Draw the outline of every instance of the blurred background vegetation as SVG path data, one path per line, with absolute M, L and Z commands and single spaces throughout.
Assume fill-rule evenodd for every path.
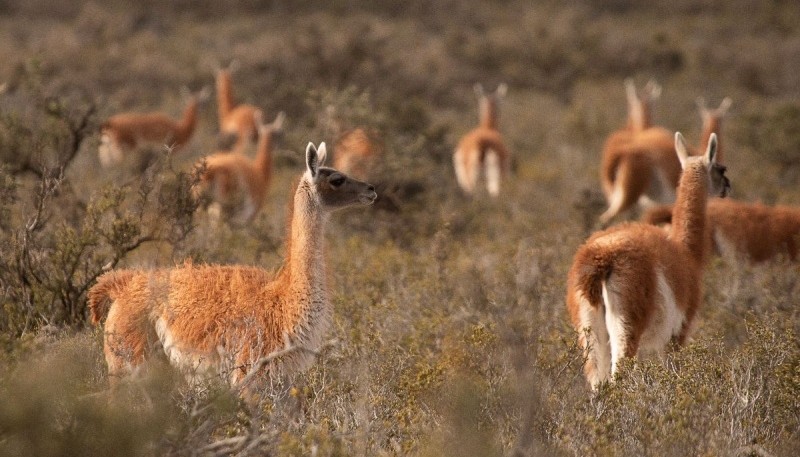
M 602 202 L 598 184 L 599 153 L 605 135 L 625 123 L 624 77 L 641 84 L 654 77 L 664 88 L 655 108 L 655 122 L 699 142 L 700 117 L 693 100 L 702 95 L 712 106 L 728 95 L 735 101 L 722 131 L 735 199 L 800 205 L 800 5 L 795 1 L 726 0 L 462 1 L 173 1 L 169 2 L 0 0 L 0 239 L 0 455 L 653 455 L 794 456 L 800 449 L 799 266 L 782 260 L 754 267 L 714 258 L 705 274 L 705 301 L 692 344 L 660 361 L 640 361 L 623 366 L 619 382 L 591 396 L 581 371 L 581 355 L 563 305 L 565 275 L 575 250 L 593 228 Z M 346 126 L 366 125 L 381 132 L 386 158 L 374 180 L 397 189 L 397 208 L 347 211 L 334 216 L 327 237 L 335 321 L 328 336 L 336 341 L 308 372 L 277 381 L 257 408 L 240 403 L 214 381 L 191 385 L 160 365 L 109 398 L 100 331 L 87 325 L 85 292 L 106 268 L 170 266 L 184 261 L 250 264 L 272 269 L 280 266 L 290 182 L 302 171 L 301 153 L 307 141 L 332 141 L 324 113 L 330 104 Z M 101 170 L 97 156 L 98 125 L 119 111 L 163 111 L 177 117 L 185 104 L 181 88 L 213 87 L 214 70 L 236 59 L 241 67 L 233 76 L 235 99 L 262 107 L 270 120 L 280 110 L 288 116 L 266 207 L 247 228 L 211 224 L 189 197 L 192 164 L 213 151 L 218 127 L 214 100 L 203 106 L 197 131 L 187 149 Z M 510 84 L 499 125 L 514 156 L 514 171 L 499 200 L 462 198 L 455 183 L 450 156 L 458 138 L 478 121 L 472 87 L 478 81 L 491 90 L 501 81 Z

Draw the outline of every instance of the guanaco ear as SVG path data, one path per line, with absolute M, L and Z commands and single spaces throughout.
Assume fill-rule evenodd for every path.
M 286 116 L 285 112 L 281 111 L 282 112 L 279 112 L 275 119 L 272 123 L 272 129 L 276 131 L 279 131 L 283 129 L 283 126 Z
M 689 155 L 687 151 L 687 145 L 685 140 L 683 136 L 680 132 L 676 132 L 675 137 L 675 149 L 679 159 L 682 168 L 685 168 Z
M 704 156 L 704 161 L 707 165 L 716 163 L 716 158 L 718 146 L 718 142 L 716 133 L 712 133 L 709 138 L 708 146 Z
M 483 87 L 481 83 L 476 83 L 473 87 L 476 95 L 479 99 L 483 97 L 484 95 L 484 91 Z
M 306 149 L 306 154 L 307 176 L 313 180 L 317 177 L 319 167 L 321 162 L 319 159 L 319 155 L 317 147 L 311 142 L 309 142 Z M 320 148 L 324 148 L 324 142 L 320 144 Z
M 722 101 L 718 109 L 718 114 L 722 115 L 726 114 L 732 103 L 732 99 L 729 97 L 725 97 Z
M 508 87 L 506 83 L 500 83 L 497 88 L 495 92 L 498 97 L 498 98 L 502 98 L 506 95 Z

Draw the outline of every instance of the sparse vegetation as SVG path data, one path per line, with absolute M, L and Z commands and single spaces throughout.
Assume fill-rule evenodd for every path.
M 694 101 L 699 95 L 714 103 L 729 95 L 734 102 L 722 133 L 735 198 L 800 205 L 797 185 L 798 58 L 800 5 L 790 1 L 527 2 L 520 0 L 408 2 L 284 2 L 0 1 L 0 169 L 0 455 L 421 455 L 686 455 L 795 456 L 800 448 L 800 266 L 784 259 L 761 265 L 734 264 L 731 259 L 712 258 L 704 275 L 705 293 L 692 342 L 661 360 L 624 361 L 616 382 L 592 394 L 582 374 L 583 358 L 564 305 L 566 274 L 574 254 L 604 207 L 598 204 L 600 149 L 605 135 L 625 124 L 625 77 L 642 84 L 652 76 L 664 87 L 653 122 L 697 139 L 700 122 Z M 383 158 L 374 183 L 392 191 L 394 207 L 337 213 L 327 235 L 333 322 L 316 363 L 307 372 L 275 379 L 257 406 L 241 401 L 219 380 L 188 382 L 156 359 L 143 373 L 110 392 L 102 351 L 102 330 L 87 326 L 86 291 L 108 267 L 171 267 L 182 262 L 256 265 L 270 270 L 282 262 L 290 184 L 303 169 L 302 150 L 308 142 L 330 141 L 321 112 L 331 104 L 344 125 L 364 126 L 381 133 Z M 237 59 L 236 100 L 262 108 L 268 120 L 283 110 L 287 117 L 282 148 L 274 152 L 274 178 L 261 211 L 247 227 L 214 224 L 196 208 L 190 194 L 193 164 L 216 148 L 218 128 L 215 102 L 201 109 L 194 137 L 178 154 L 158 150 L 147 164 L 129 160 L 101 172 L 97 155 L 99 124 L 120 111 L 161 111 L 177 117 L 186 103 L 180 92 L 213 85 L 215 69 Z M 461 197 L 451 165 L 457 139 L 476 123 L 473 84 L 509 83 L 500 125 L 514 164 L 498 199 Z

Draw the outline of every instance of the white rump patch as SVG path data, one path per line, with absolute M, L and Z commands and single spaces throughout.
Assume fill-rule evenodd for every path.
M 458 149 L 454 154 L 453 159 L 456 176 L 459 185 L 466 193 L 472 193 L 477 178 L 476 173 L 470 171 L 465 164 L 466 162 L 466 152 L 462 149 Z
M 495 151 L 491 149 L 487 151 L 485 158 L 485 174 L 487 182 L 487 190 L 491 196 L 495 197 L 499 194 L 500 188 L 501 173 L 500 166 L 500 160 L 498 155 Z
M 120 149 L 111 138 L 109 134 L 103 133 L 101 136 L 101 141 L 98 149 L 98 153 L 101 166 L 106 167 L 116 164 L 122 161 L 122 153 Z
M 625 190 L 618 180 L 614 182 L 614 187 L 611 195 L 609 198 L 609 208 L 600 216 L 600 220 L 602 223 L 606 223 L 616 216 L 620 211 L 624 200 Z
M 588 300 L 580 292 L 576 291 L 575 296 L 579 305 L 580 331 L 582 337 L 587 337 L 586 331 L 589 330 L 586 344 L 590 350 L 587 354 L 590 360 L 594 359 L 595 367 L 595 373 L 589 373 L 589 382 L 592 388 L 596 388 L 599 383 L 605 381 L 609 378 L 611 370 L 609 344 L 609 337 L 603 317 L 603 310 L 592 307 Z
M 155 323 L 155 329 L 164 351 L 168 359 L 172 365 L 182 370 L 190 377 L 200 374 L 204 374 L 211 368 L 210 361 L 208 356 L 204 357 L 185 350 L 177 345 L 170 331 L 166 322 L 163 318 L 159 317 Z
M 611 364 L 611 374 L 615 373 L 620 359 L 624 356 L 625 345 L 629 337 L 624 319 L 621 314 L 620 304 L 622 300 L 614 289 L 611 279 L 602 282 L 602 292 L 603 300 L 606 306 L 605 321 L 609 337 Z

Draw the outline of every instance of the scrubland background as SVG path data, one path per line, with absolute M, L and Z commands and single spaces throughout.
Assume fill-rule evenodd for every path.
M 599 153 L 604 137 L 625 122 L 624 78 L 633 77 L 640 86 L 653 77 L 664 87 L 655 109 L 654 121 L 697 143 L 701 121 L 694 100 L 701 95 L 714 107 L 727 95 L 735 101 L 721 132 L 735 198 L 800 205 L 800 4 L 794 1 L 724 0 L 681 1 L 369 1 L 88 1 L 0 0 L 0 146 L 0 455 L 437 455 L 794 456 L 800 449 L 799 266 L 784 260 L 754 267 L 715 257 L 705 274 L 705 297 L 693 343 L 665 359 L 626 364 L 617 383 L 591 395 L 581 372 L 581 356 L 564 307 L 565 276 L 575 249 L 592 230 L 603 203 L 598 184 Z M 333 104 L 346 125 L 367 125 L 380 131 L 385 147 L 384 162 L 374 180 L 392 190 L 396 208 L 352 209 L 334 215 L 327 234 L 334 321 L 321 357 L 307 373 L 275 381 L 257 408 L 242 404 L 215 381 L 191 386 L 157 362 L 141 379 L 109 395 L 100 331 L 87 324 L 86 290 L 107 266 L 146 268 L 193 262 L 252 264 L 272 269 L 280 265 L 291 181 L 302 172 L 301 154 L 307 141 L 333 141 L 323 119 L 326 106 Z M 160 110 L 179 117 L 186 99 L 181 90 L 213 86 L 214 69 L 235 59 L 242 65 L 233 77 L 236 100 L 261 106 L 270 118 L 282 110 L 289 116 L 266 208 L 247 228 L 211 224 L 188 197 L 192 164 L 214 149 L 217 126 L 215 100 L 203 105 L 196 133 L 188 148 L 171 156 L 156 152 L 109 170 L 99 168 L 97 127 L 115 112 Z M 457 139 L 477 122 L 474 82 L 492 90 L 500 81 L 510 84 L 499 125 L 514 156 L 514 171 L 497 200 L 459 195 L 450 158 Z

